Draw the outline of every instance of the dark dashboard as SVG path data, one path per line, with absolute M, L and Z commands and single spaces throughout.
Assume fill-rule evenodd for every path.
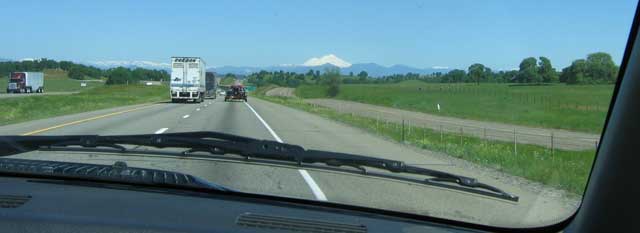
M 464 229 L 435 224 L 412 221 L 399 221 L 368 213 L 308 205 L 296 204 L 279 201 L 168 189 L 159 189 L 121 184 L 67 180 L 40 179 L 20 177 L 1 177 L 0 182 L 0 228 L 4 232 L 343 232 L 347 233 L 372 232 L 460 232 Z

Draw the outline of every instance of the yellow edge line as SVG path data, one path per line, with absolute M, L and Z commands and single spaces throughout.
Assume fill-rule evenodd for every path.
M 81 123 L 99 119 L 108 117 L 125 113 L 139 110 L 155 106 L 155 104 L 153 105 L 149 105 L 131 109 L 121 111 L 93 117 L 75 121 L 65 123 L 45 128 L 21 134 L 21 136 L 24 136 L 31 135 L 63 127 L 71 125 L 79 124 Z

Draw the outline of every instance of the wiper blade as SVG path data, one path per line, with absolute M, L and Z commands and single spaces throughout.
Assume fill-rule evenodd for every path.
M 187 155 L 194 152 L 205 152 L 213 154 L 235 154 L 245 157 L 246 159 L 257 158 L 265 160 L 273 160 L 293 162 L 300 166 L 319 163 L 334 167 L 347 166 L 357 168 L 364 174 L 368 174 L 367 167 L 389 171 L 395 173 L 402 173 L 429 176 L 430 178 L 422 179 L 420 183 L 455 189 L 517 202 L 519 198 L 496 187 L 479 182 L 473 178 L 436 170 L 409 165 L 401 161 L 351 154 L 316 150 L 306 150 L 301 146 L 266 140 L 262 140 L 216 132 L 200 131 L 196 132 L 111 136 L 84 135 L 66 136 L 0 136 L 0 156 L 25 152 L 40 149 L 41 147 L 78 146 L 93 148 L 94 147 L 110 147 L 125 152 L 126 148 L 121 145 L 147 146 L 158 148 L 174 147 L 187 149 L 181 155 Z
M 0 174 L 7 175 L 23 175 L 50 178 L 71 179 L 88 181 L 111 182 L 170 188 L 190 188 L 229 192 L 236 192 L 226 187 L 209 182 L 194 176 L 182 173 L 153 169 L 130 167 L 123 161 L 117 161 L 112 165 L 106 165 L 79 163 L 8 158 L 0 158 Z

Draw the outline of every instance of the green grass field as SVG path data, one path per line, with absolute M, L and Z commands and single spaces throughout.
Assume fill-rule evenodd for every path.
M 548 148 L 531 145 L 518 145 L 518 154 L 514 154 L 513 143 L 486 140 L 449 133 L 440 134 L 434 130 L 416 127 L 405 128 L 405 142 L 429 150 L 443 152 L 451 156 L 496 169 L 507 173 L 568 191 L 573 194 L 581 195 L 583 193 L 595 154 L 595 150 L 577 151 L 570 151 L 556 150 L 552 153 Z M 401 141 L 401 127 L 393 124 L 377 124 L 375 119 L 351 115 L 337 112 L 331 109 L 309 105 L 298 98 L 270 97 L 259 95 L 257 97 L 276 103 L 299 109 L 360 128 L 372 133 L 383 136 L 395 141 Z
M 75 94 L 67 95 L 31 96 L 16 98 L 4 98 L 0 99 L 0 125 L 4 125 L 33 120 L 40 119 L 107 108 L 128 105 L 169 100 L 167 86 L 120 85 L 105 85 Z
M 44 71 L 44 79 L 45 92 L 66 92 L 81 91 L 104 85 L 104 82 L 101 82 L 92 80 L 88 81 L 84 81 L 76 80 L 68 78 L 66 71 L 49 69 Z M 5 92 L 8 84 L 8 80 L 7 76 L 2 76 L 4 77 L 0 77 L 0 92 Z M 86 82 L 86 87 L 81 87 L 81 82 Z
M 419 81 L 407 81 L 402 83 L 392 84 L 351 84 L 341 85 L 340 93 L 334 98 L 391 107 L 445 116 L 550 128 L 555 128 L 597 133 L 602 129 L 614 87 L 613 85 L 583 85 L 569 86 L 562 84 L 558 84 L 546 86 L 513 86 L 506 84 L 484 84 L 479 85 L 471 84 L 431 84 Z M 305 98 L 326 98 L 326 86 L 312 85 L 298 87 L 295 92 L 297 96 Z M 438 103 L 442 107 L 440 112 L 437 108 Z

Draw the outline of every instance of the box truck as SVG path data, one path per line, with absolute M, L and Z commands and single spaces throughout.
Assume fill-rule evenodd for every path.
M 187 102 L 185 101 L 201 102 L 204 100 L 206 93 L 206 72 L 205 70 L 206 66 L 204 60 L 198 57 L 171 57 L 171 64 L 172 70 L 171 70 L 170 93 L 172 102 Z
M 7 93 L 34 93 L 32 92 L 41 93 L 44 91 L 44 76 L 42 72 L 11 72 L 9 78 L 9 82 L 7 88 Z

